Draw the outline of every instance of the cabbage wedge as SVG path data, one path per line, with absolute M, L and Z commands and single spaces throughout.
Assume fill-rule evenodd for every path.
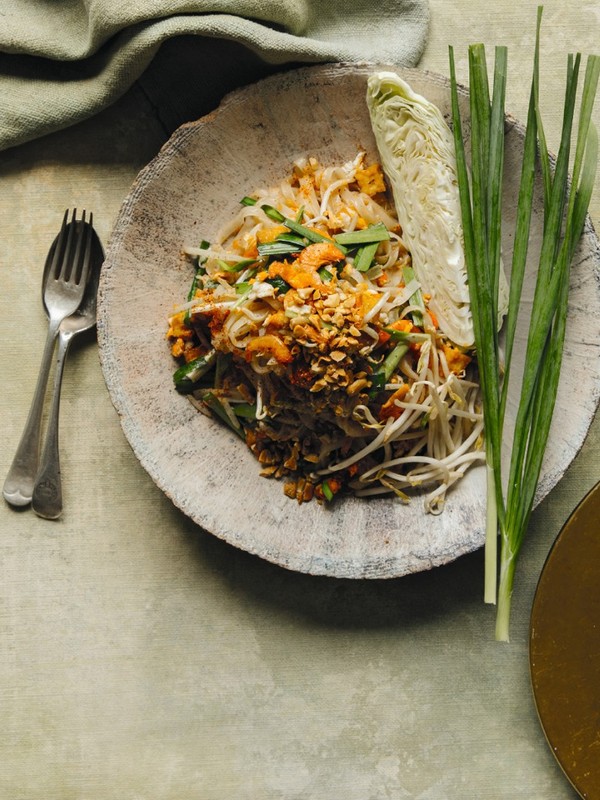
M 379 72 L 369 76 L 367 92 L 367 105 L 375 138 L 383 168 L 391 187 L 404 242 L 411 253 L 414 272 L 424 292 L 430 295 L 429 307 L 437 318 L 441 330 L 458 346 L 469 348 L 475 343 L 464 251 L 463 232 L 453 136 L 438 107 L 412 90 L 408 84 L 393 72 Z M 499 327 L 507 308 L 508 296 L 505 278 L 500 284 L 499 305 Z

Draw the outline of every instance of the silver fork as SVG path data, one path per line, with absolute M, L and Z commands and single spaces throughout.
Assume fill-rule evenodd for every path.
M 39 469 L 35 479 L 31 505 L 37 515 L 47 519 L 56 519 L 62 514 L 62 488 L 59 445 L 59 414 L 62 378 L 67 355 L 72 339 L 95 326 L 96 318 L 97 295 L 101 268 L 104 258 L 102 245 L 95 231 L 93 231 L 91 249 L 90 272 L 82 303 L 76 312 L 63 320 L 59 328 L 56 364 L 47 432 L 42 452 Z
M 50 251 L 44 272 L 43 287 L 43 296 L 48 316 L 48 330 L 37 382 L 25 427 L 14 458 L 3 488 L 3 496 L 10 505 L 23 506 L 31 502 L 35 478 L 38 468 L 40 435 L 45 393 L 55 342 L 61 322 L 76 311 L 82 301 L 88 277 L 92 236 L 92 213 L 87 224 L 85 210 L 80 221 L 76 220 L 76 211 L 74 208 L 70 222 L 68 209 L 65 213 L 59 234 Z

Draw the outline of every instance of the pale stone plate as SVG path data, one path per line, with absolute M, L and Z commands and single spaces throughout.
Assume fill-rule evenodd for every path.
M 294 159 L 310 154 L 329 164 L 345 162 L 361 150 L 377 157 L 365 102 L 366 80 L 374 66 L 331 65 L 307 68 L 271 78 L 229 96 L 215 113 L 180 128 L 138 177 L 119 214 L 101 278 L 98 329 L 102 363 L 107 384 L 126 436 L 141 464 L 172 502 L 203 528 L 231 544 L 295 571 L 351 578 L 382 578 L 395 577 L 441 565 L 483 545 L 485 481 L 483 469 L 475 468 L 448 496 L 443 515 L 427 516 L 418 497 L 408 507 L 396 500 L 344 498 L 330 509 L 314 503 L 299 505 L 284 496 L 281 483 L 259 477 L 259 464 L 235 435 L 195 410 L 187 399 L 174 393 L 172 381 L 173 364 L 165 338 L 166 321 L 174 306 L 186 296 L 191 278 L 190 266 L 180 259 L 181 246 L 209 238 L 236 212 L 241 197 L 286 175 Z M 589 222 L 574 265 L 570 315 L 560 396 L 537 500 L 555 485 L 581 447 L 600 397 L 600 379 L 597 347 L 600 340 L 599 254 L 597 240 Z M 508 120 L 506 145 L 505 252 L 509 254 L 523 132 L 518 122 Z M 449 88 L 446 78 L 417 71 L 400 71 L 413 87 L 449 113 Z M 535 214 L 533 247 L 540 236 L 540 213 Z M 525 306 L 532 296 L 531 283 L 525 287 Z M 514 415 L 514 395 L 508 407 L 508 416 Z M 522 337 L 515 350 L 522 351 Z

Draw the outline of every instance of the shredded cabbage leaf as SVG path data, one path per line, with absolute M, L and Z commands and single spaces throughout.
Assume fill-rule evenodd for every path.
M 438 107 L 416 92 L 394 72 L 379 72 L 369 76 L 367 92 L 367 104 L 382 165 L 391 187 L 403 238 L 411 254 L 414 272 L 423 289 L 430 297 L 429 306 L 436 316 L 441 330 L 456 344 L 463 347 L 472 347 L 474 343 L 473 323 L 471 314 L 453 136 Z M 507 308 L 508 296 L 506 280 L 502 274 L 499 298 L 500 325 Z

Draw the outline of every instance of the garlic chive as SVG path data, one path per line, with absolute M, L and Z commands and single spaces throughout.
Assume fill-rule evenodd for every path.
M 593 188 L 598 154 L 598 136 L 590 118 L 600 75 L 600 57 L 589 56 L 581 99 L 572 181 L 568 177 L 581 54 L 568 57 L 562 132 L 555 168 L 551 170 L 539 104 L 539 58 L 541 14 L 539 7 L 527 124 L 525 132 L 512 260 L 511 281 L 506 327 L 506 365 L 501 364 L 497 327 L 500 247 L 505 88 L 507 61 L 505 48 L 496 48 L 492 96 L 490 100 L 484 46 L 469 46 L 472 179 L 468 175 L 452 47 L 449 51 L 453 124 L 464 241 L 484 412 L 488 482 L 485 587 L 485 601 L 497 602 L 496 639 L 508 641 L 511 602 L 517 558 L 529 523 L 549 432 L 559 380 L 567 312 L 570 264 L 583 229 Z M 527 260 L 538 147 L 543 187 L 543 236 L 529 323 L 527 346 L 514 432 L 507 443 L 504 417 L 511 377 L 511 359 Z M 500 450 L 503 441 L 511 453 L 506 489 L 501 471 Z M 498 529 L 500 533 L 499 586 L 497 580 Z

